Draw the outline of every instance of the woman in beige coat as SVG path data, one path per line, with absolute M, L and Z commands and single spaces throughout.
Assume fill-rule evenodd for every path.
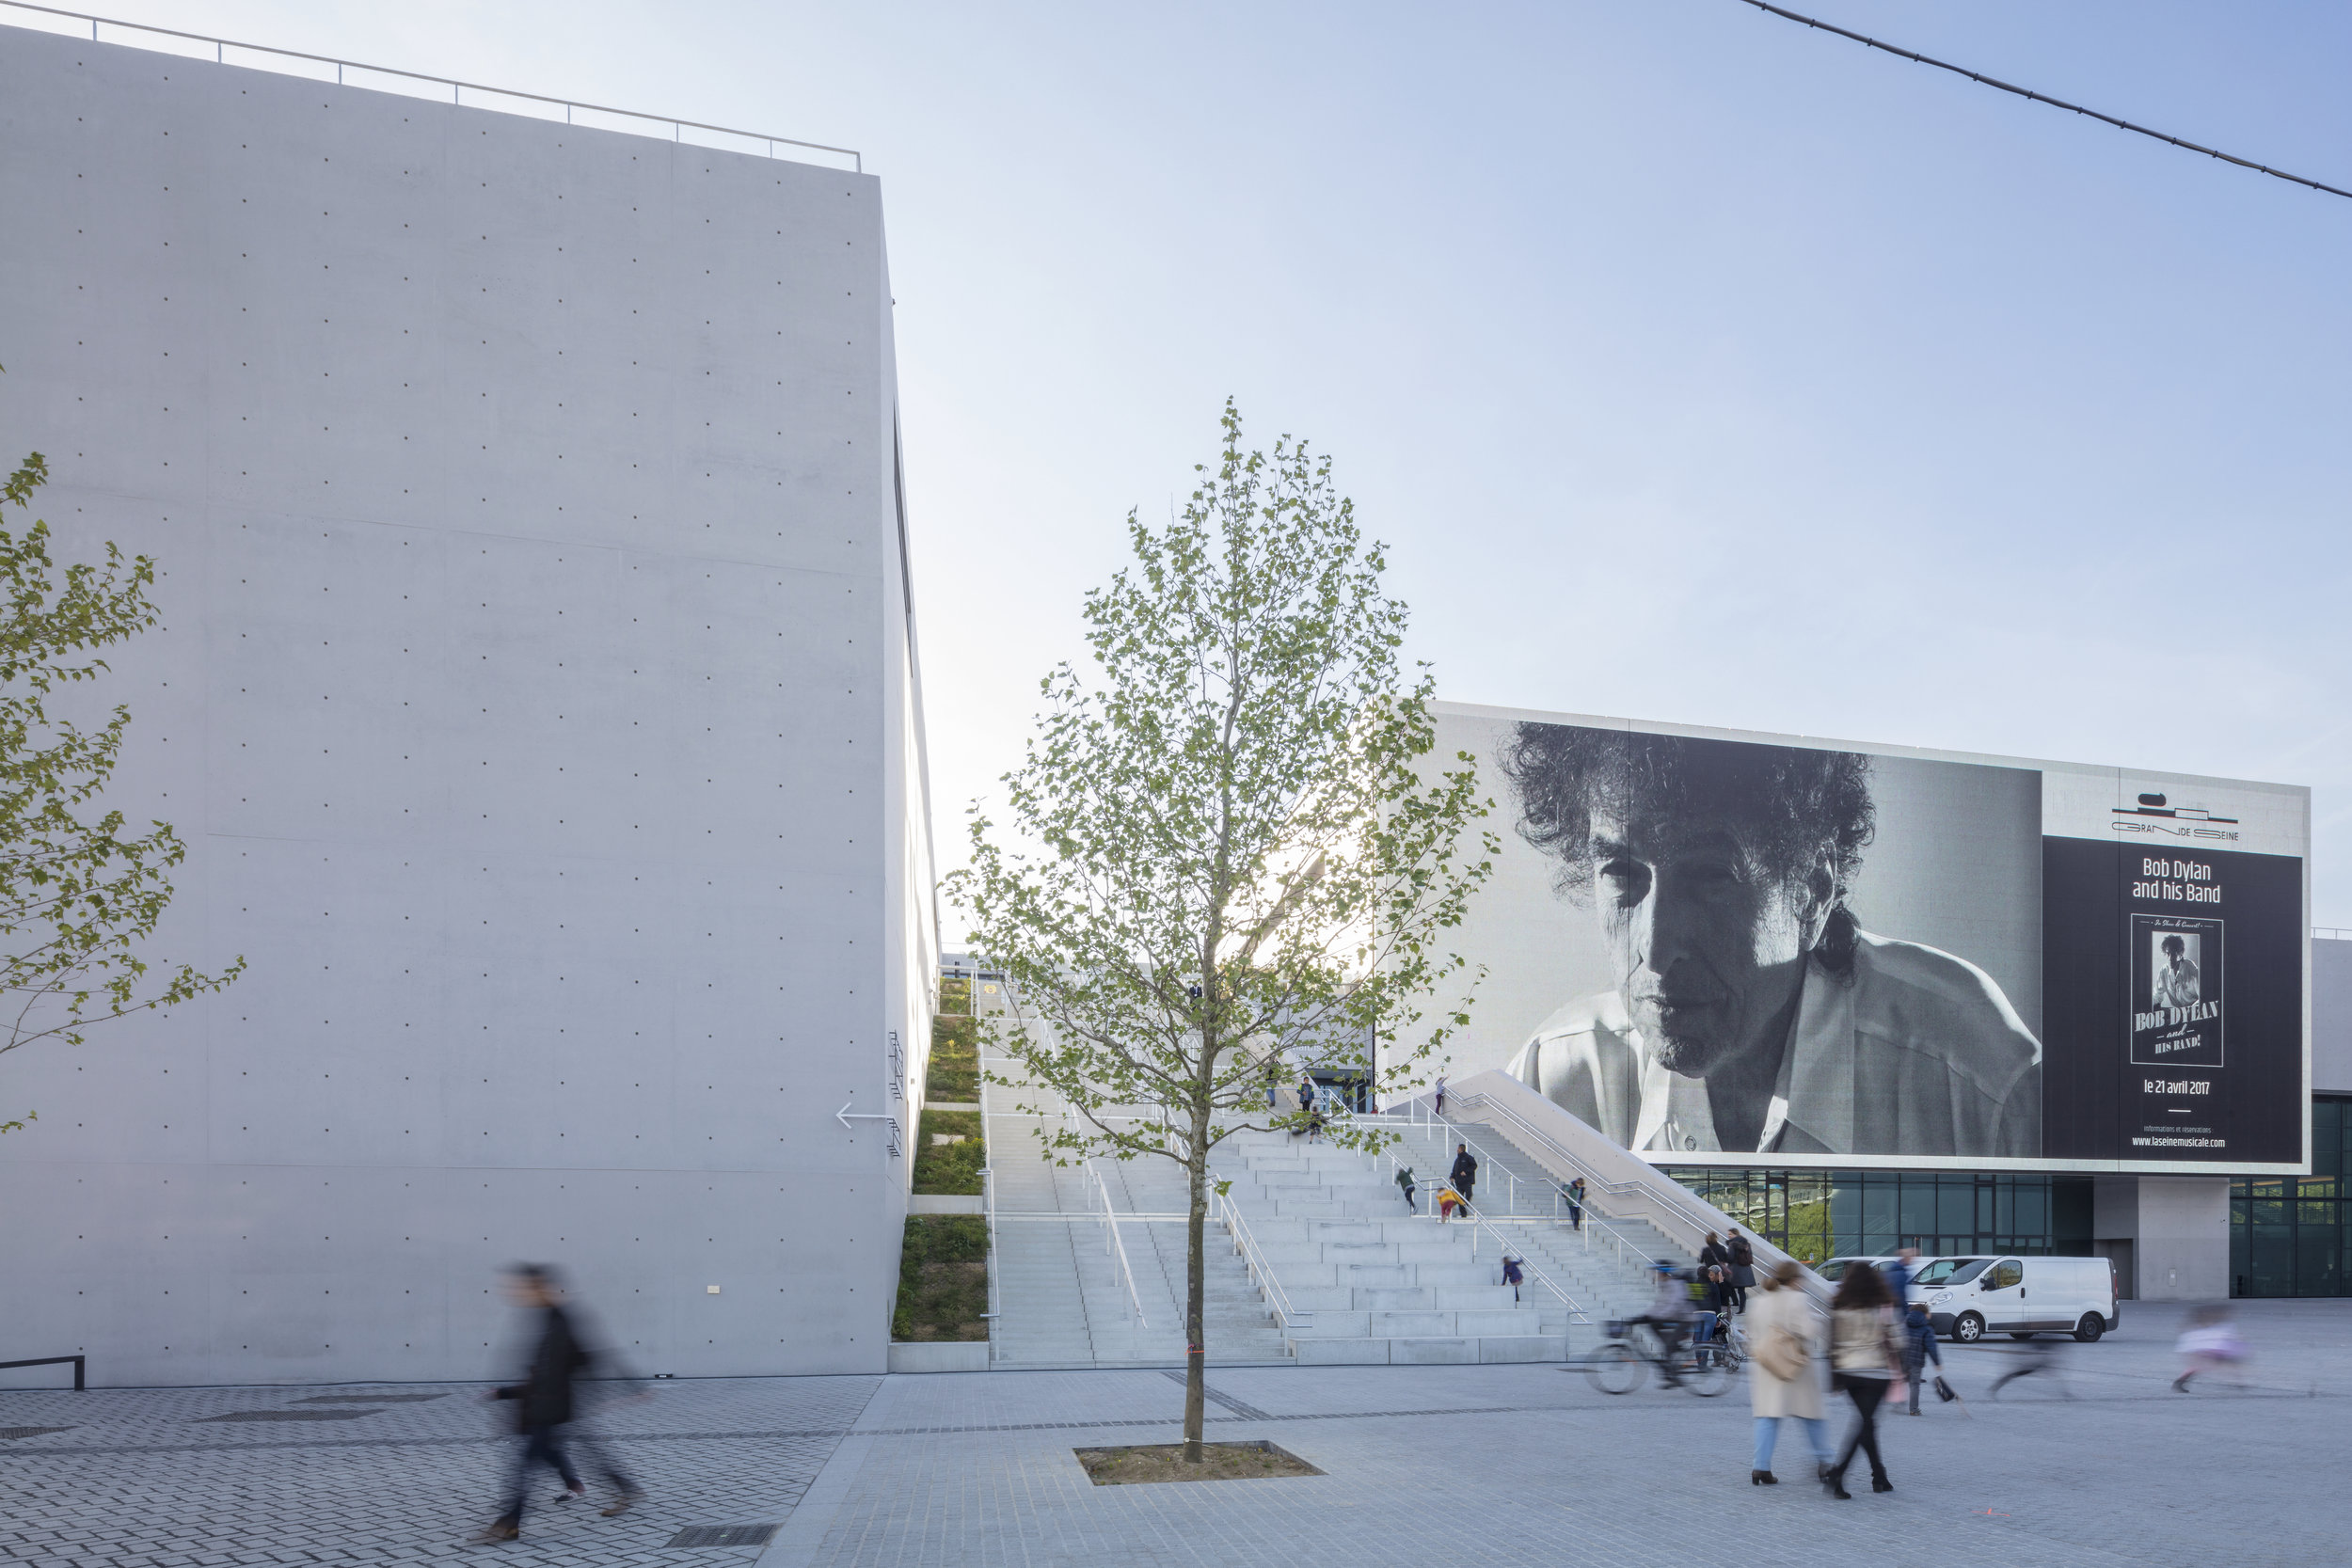
M 1783 1260 L 1752 1300 L 1742 1320 L 1751 1354 L 1751 1385 L 1755 1449 L 1751 1481 L 1759 1486 L 1778 1483 L 1771 1466 L 1782 1418 L 1793 1418 L 1803 1426 L 1817 1462 L 1817 1476 L 1826 1472 L 1830 1460 L 1818 1361 L 1819 1317 L 1801 1284 L 1802 1271 L 1793 1260 Z
M 1894 1298 L 1883 1276 L 1868 1263 L 1854 1262 L 1841 1275 L 1831 1310 L 1831 1356 L 1835 1385 L 1851 1399 L 1857 1418 L 1839 1457 L 1822 1477 L 1831 1497 L 1848 1499 L 1842 1479 L 1858 1448 L 1868 1458 L 1874 1493 L 1893 1491 L 1881 1455 L 1875 1419 L 1900 1359 L 1901 1346 L 1893 1323 Z

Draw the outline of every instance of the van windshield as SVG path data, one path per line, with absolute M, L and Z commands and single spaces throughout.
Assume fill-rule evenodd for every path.
M 1964 1284 L 1972 1280 L 1992 1261 L 1988 1259 L 1947 1259 L 1935 1261 L 1923 1270 L 1915 1283 L 1920 1287 L 1936 1287 Z

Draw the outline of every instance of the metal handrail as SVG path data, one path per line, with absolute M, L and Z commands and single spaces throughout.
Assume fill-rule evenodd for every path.
M 1541 1140 L 1588 1182 L 1587 1198 L 1581 1206 L 1585 1219 L 1579 1228 L 1586 1250 L 1590 1252 L 1597 1231 L 1612 1245 L 1619 1262 L 1646 1266 L 1653 1261 L 1652 1251 L 1616 1228 L 1590 1199 L 1590 1189 L 1596 1185 L 1605 1192 L 1645 1192 L 1637 1182 L 1611 1183 L 1541 1132 L 1528 1126 L 1508 1106 L 1495 1105 L 1533 1140 Z M 1467 1143 L 1478 1150 L 1483 1163 L 1495 1158 L 1455 1123 L 1438 1115 L 1418 1097 L 1406 1102 L 1408 1125 L 1416 1124 L 1409 1113 L 1424 1110 L 1431 1129 L 1444 1129 L 1444 1140 Z M 1465 1097 L 1455 1095 L 1466 1103 L 1486 1106 L 1489 1098 L 1482 1093 Z M 1551 1219 L 1558 1224 L 1562 1193 L 1554 1186 Z M 1511 1217 L 1518 1217 L 1515 1178 L 1509 1198 Z M 1507 1166 L 1502 1167 L 1507 1178 L 1511 1176 Z
M 1518 1213 L 1518 1183 L 1514 1173 L 1473 1140 L 1455 1124 L 1438 1115 L 1418 1096 L 1406 1102 L 1407 1126 L 1416 1124 L 1412 1112 L 1422 1111 L 1427 1112 L 1427 1124 L 1433 1129 L 1445 1128 L 1445 1139 L 1474 1147 L 1483 1164 L 1491 1164 L 1502 1171 L 1507 1183 L 1505 1200 L 1507 1212 Z
M 855 171 L 862 172 L 862 154 L 855 150 L 764 134 L 469 82 L 421 72 L 371 65 L 273 46 L 230 40 L 215 36 L 109 18 L 18 0 L 0 0 L 0 8 L 36 12 L 89 23 L 92 41 L 99 41 L 99 25 L 213 44 L 215 49 L 215 63 L 225 64 L 225 48 L 231 47 L 260 55 L 335 66 L 338 85 L 345 85 L 342 72 L 347 69 L 449 87 L 453 91 L 453 103 L 461 103 L 463 89 L 563 106 L 568 124 L 574 109 L 672 126 L 675 141 L 682 142 L 682 129 L 689 128 L 766 144 L 771 159 L 778 144 L 852 157 Z
M 1518 1259 L 1528 1276 L 1558 1298 L 1562 1307 L 1569 1310 L 1569 1319 L 1580 1323 L 1594 1323 L 1579 1301 L 1561 1288 L 1551 1276 L 1523 1257 Z M 1463 1213 L 1470 1222 L 1470 1260 L 1477 1261 L 1477 1238 L 1483 1231 L 1494 1238 L 1496 1252 L 1506 1258 L 1513 1256 L 1508 1241 L 1480 1211 L 1463 1208 Z M 1375 1159 L 1383 1159 L 1396 1168 L 1406 1168 L 1403 1161 L 1382 1148 Z
M 64 1356 L 43 1357 L 17 1360 L 0 1361 L 0 1370 L 17 1369 L 42 1366 L 71 1364 L 73 1370 L 72 1389 L 77 1392 L 86 1391 L 86 1356 L 81 1354 Z
M 1504 1117 L 1528 1144 L 1541 1148 L 1522 1149 L 1541 1161 L 1546 1154 L 1587 1180 L 1587 1227 L 1598 1217 L 1589 1196 L 1593 1189 L 1613 1197 L 1632 1196 L 1661 1208 L 1695 1236 L 1716 1228 L 1715 1218 L 1721 1212 L 1661 1174 L 1654 1184 L 1636 1180 L 1613 1181 L 1598 1173 L 1586 1161 L 1529 1122 L 1509 1104 L 1482 1092 L 1462 1097 L 1464 1103 Z M 1783 1260 L 1794 1260 L 1791 1255 L 1751 1229 L 1746 1233 L 1758 1271 L 1768 1271 Z M 1804 1290 L 1818 1301 L 1826 1298 L 1829 1287 L 1808 1269 L 1804 1270 Z M 1612 1227 L 1607 1227 L 1619 1243 L 1621 1256 L 1626 1243 Z M 1685 1238 L 1683 1243 L 1695 1252 L 1699 1249 Z
M 1286 1328 L 1294 1319 L 1313 1317 L 1313 1312 L 1303 1312 L 1293 1307 L 1277 1274 L 1267 1260 L 1238 1208 L 1225 1193 L 1211 1193 L 1212 1215 L 1222 1222 L 1234 1241 L 1234 1252 L 1242 1257 L 1253 1281 L 1259 1284 L 1279 1325 Z
M 1102 1219 L 1105 1228 L 1105 1255 L 1115 1257 L 1118 1275 L 1129 1297 L 1131 1307 L 1140 1326 L 1149 1329 L 1148 1320 L 1143 1312 L 1106 1182 L 1091 1156 L 1081 1154 L 1080 1166 L 1091 1182 L 1089 1204 L 1098 1196 L 1102 1206 Z M 1062 1117 L 1065 1129 L 1072 1136 L 1084 1136 L 1075 1109 L 1065 1101 Z
M 1609 1196 L 1638 1195 L 1649 1200 L 1662 1199 L 1678 1212 L 1677 1217 L 1700 1232 L 1713 1228 L 1700 1210 L 1700 1200 L 1664 1177 L 1656 1186 L 1636 1180 L 1613 1181 L 1593 1168 L 1588 1163 L 1538 1128 L 1532 1126 L 1509 1105 L 1482 1093 L 1463 1097 L 1466 1103 L 1504 1116 L 1530 1143 L 1537 1144 L 1588 1182 L 1588 1198 L 1594 1189 Z M 1760 1237 L 1751 1237 L 1752 1243 L 1762 1242 Z M 1590 1213 L 1593 1207 L 1588 1200 L 1585 1207 Z
M 1148 1319 L 1141 1307 L 1133 1272 L 1123 1243 L 1106 1183 L 1099 1169 L 1089 1160 L 1087 1168 L 1094 1182 L 1104 1207 L 1104 1217 L 1108 1235 L 1106 1253 L 1115 1252 L 1120 1277 L 1125 1286 L 1131 1307 L 1140 1327 L 1149 1330 Z
M 1000 1252 L 997 1245 L 996 1212 L 994 1202 L 993 1166 L 983 1166 L 980 1171 L 988 1248 L 986 1274 L 988 1297 L 989 1359 L 992 1369 L 996 1362 L 998 1348 L 998 1324 L 1001 1314 L 999 1292 Z
M 1575 1298 L 1535 1265 L 1521 1256 L 1518 1259 L 1531 1278 L 1540 1283 L 1556 1296 L 1570 1312 L 1572 1320 L 1589 1324 L 1590 1321 L 1585 1309 Z M 1500 1255 L 1511 1256 L 1505 1237 L 1474 1210 L 1466 1208 L 1464 1212 L 1472 1226 L 1472 1259 L 1477 1259 L 1478 1236 L 1482 1229 L 1493 1238 Z M 1393 1168 L 1399 1170 L 1408 1168 L 1387 1148 L 1374 1155 L 1375 1171 L 1378 1159 L 1386 1159 Z

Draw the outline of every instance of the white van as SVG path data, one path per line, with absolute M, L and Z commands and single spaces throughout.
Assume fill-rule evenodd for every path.
M 2099 1258 L 1993 1256 L 1937 1259 L 1914 1299 L 1926 1299 L 1931 1330 L 1963 1344 L 1975 1343 L 1988 1332 L 2006 1332 L 2021 1339 L 2041 1332 L 2067 1332 L 2082 1342 L 2094 1342 L 2120 1324 L 2117 1285 L 2111 1261 Z

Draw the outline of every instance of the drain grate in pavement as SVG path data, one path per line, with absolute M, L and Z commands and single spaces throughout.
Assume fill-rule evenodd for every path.
M 14 1426 L 10 1427 L 0 1427 L 0 1440 L 11 1440 L 37 1436 L 73 1430 L 72 1426 Z
M 353 1419 L 379 1413 L 373 1409 L 338 1408 L 326 1410 L 301 1410 L 294 1409 L 239 1411 L 195 1419 L 201 1422 L 300 1422 Z
M 671 1548 L 683 1547 L 761 1545 L 768 1544 L 780 1527 L 775 1524 L 688 1527 L 680 1529 L 664 1545 Z
M 448 1397 L 441 1393 L 392 1393 L 389 1394 L 361 1395 L 354 1394 L 315 1396 L 297 1401 L 295 1404 L 375 1404 L 427 1402 Z

